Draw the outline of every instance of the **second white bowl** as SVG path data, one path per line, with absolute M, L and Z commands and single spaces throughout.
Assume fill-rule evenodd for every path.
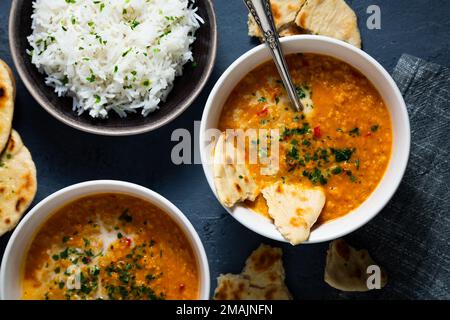
M 22 294 L 21 280 L 22 278 L 22 266 L 29 247 L 36 233 L 43 224 L 55 210 L 67 203 L 85 196 L 98 193 L 123 193 L 132 195 L 148 201 L 160 208 L 173 219 L 176 224 L 183 230 L 192 247 L 198 264 L 200 288 L 199 293 L 199 299 L 204 300 L 209 299 L 210 287 L 210 276 L 208 263 L 205 251 L 200 239 L 193 226 L 180 210 L 169 201 L 160 195 L 153 191 L 141 186 L 127 182 L 106 180 L 100 180 L 81 183 L 63 189 L 47 197 L 34 207 L 25 217 L 16 228 L 9 241 L 4 254 L 1 266 L 0 275 L 0 298 L 4 300 L 13 300 L 20 299 Z

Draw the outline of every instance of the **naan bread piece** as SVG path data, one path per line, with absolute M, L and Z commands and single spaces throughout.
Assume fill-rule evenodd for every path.
M 291 23 L 284 28 L 279 31 L 279 36 L 282 37 L 291 36 L 296 35 L 305 34 L 305 31 L 299 27 L 294 23 Z
M 361 38 L 357 23 L 357 17 L 353 10 L 346 4 L 344 0 L 307 0 L 301 9 L 294 22 L 300 27 L 313 34 L 323 35 L 345 41 L 361 49 Z
M 240 275 L 229 274 L 218 276 L 218 286 L 213 297 L 217 300 L 289 300 L 293 298 L 285 284 L 285 273 L 282 261 L 282 250 L 263 244 L 251 254 L 247 260 L 243 271 Z
M 214 300 L 244 300 L 248 297 L 248 293 L 250 286 L 250 281 L 242 276 L 233 274 L 221 274 L 217 279 L 218 285 L 215 291 L 214 296 Z
M 283 29 L 288 25 L 294 22 L 297 15 L 306 0 L 271 0 L 272 11 L 276 29 L 279 33 Z M 253 37 L 257 37 L 263 40 L 263 36 L 252 15 L 249 13 L 248 20 L 249 35 Z
M 234 143 L 234 137 L 225 135 L 227 134 L 222 132 L 215 146 L 213 164 L 214 181 L 219 200 L 223 204 L 228 207 L 231 207 L 237 203 L 246 200 L 254 201 L 260 192 L 259 188 L 251 176 L 248 168 L 245 162 L 245 150 L 236 147 Z
M 292 298 L 289 292 L 285 287 L 277 285 L 272 285 L 265 287 L 260 287 L 252 286 L 249 280 L 241 275 L 225 274 L 227 275 L 220 275 L 217 280 L 218 284 L 214 296 L 214 300 L 291 300 Z
M 5 68 L 8 73 L 12 84 L 13 90 L 13 94 L 14 100 L 16 97 L 16 93 L 17 91 L 16 86 L 16 82 L 13 71 L 12 70 L 6 62 L 0 59 L 0 69 L 1 67 Z
M 370 256 L 367 250 L 357 250 L 348 245 L 343 239 L 339 239 L 330 243 L 329 249 L 327 253 L 326 264 L 324 278 L 325 282 L 329 284 L 332 287 L 342 291 L 355 291 L 360 292 L 369 291 L 367 284 L 367 279 L 371 275 L 367 273 L 367 268 L 372 265 L 378 265 Z M 380 283 L 381 288 L 385 286 L 387 282 L 387 276 L 384 270 L 380 267 L 381 272 Z
M 11 69 L 7 65 L 7 64 L 0 59 L 0 152 L 2 152 L 6 146 L 11 132 L 14 109 L 15 85 L 14 77 L 13 77 Z
M 18 133 L 13 129 L 7 146 L 0 158 L 0 235 L 2 235 L 15 227 L 20 219 L 31 203 L 35 196 L 37 188 L 36 169 L 30 153 L 23 143 Z
M 251 286 L 250 281 L 241 275 L 227 274 L 218 276 L 218 286 L 215 292 L 214 297 L 215 300 L 289 300 L 289 297 L 282 288 L 275 286 L 264 288 L 255 287 Z
M 271 285 L 284 285 L 285 277 L 285 273 L 282 260 L 282 250 L 263 244 L 251 254 L 247 260 L 245 267 L 242 273 L 245 276 L 250 280 L 253 285 L 265 287 Z
M 269 186 L 262 190 L 262 194 L 266 200 L 269 210 L 269 214 L 273 219 L 275 225 L 285 239 L 289 241 L 292 245 L 296 245 L 305 241 L 309 238 L 310 230 L 313 225 L 317 220 L 322 210 L 325 203 L 325 196 L 324 191 L 320 188 L 307 188 L 299 184 L 283 184 L 279 182 Z

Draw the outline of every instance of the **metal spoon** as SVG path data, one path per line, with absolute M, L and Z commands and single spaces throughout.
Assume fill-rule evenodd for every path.
M 298 112 L 303 111 L 303 106 L 297 96 L 295 88 L 293 84 L 291 76 L 288 70 L 287 65 L 279 40 L 278 34 L 276 30 L 272 14 L 270 0 L 243 0 L 261 30 L 265 40 L 265 42 L 269 49 L 287 92 L 292 105 Z

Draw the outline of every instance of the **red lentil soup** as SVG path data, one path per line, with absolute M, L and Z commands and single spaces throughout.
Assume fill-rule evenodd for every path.
M 280 129 L 280 168 L 275 175 L 261 175 L 259 164 L 250 164 L 250 171 L 253 177 L 261 188 L 277 181 L 301 183 L 313 186 L 321 185 L 325 191 L 327 202 L 318 220 L 318 225 L 344 215 L 360 206 L 375 189 L 384 175 L 390 159 L 392 146 L 392 126 L 389 112 L 380 94 L 365 76 L 348 64 L 328 56 L 313 54 L 293 54 L 286 57 L 299 98 L 307 105 L 308 112 L 296 112 L 290 107 L 286 93 L 275 67 L 271 61 L 263 64 L 246 75 L 233 90 L 225 104 L 220 119 L 219 126 L 220 130 L 233 129 Z M 263 197 L 259 196 L 254 202 L 246 202 L 247 206 L 256 211 L 267 216 L 267 206 Z
M 161 209 L 145 200 L 126 194 L 107 193 L 88 196 L 69 203 L 54 213 L 39 230 L 30 247 L 25 263 L 23 281 L 23 299 L 197 299 L 199 295 L 199 278 L 197 264 L 192 247 L 180 227 Z

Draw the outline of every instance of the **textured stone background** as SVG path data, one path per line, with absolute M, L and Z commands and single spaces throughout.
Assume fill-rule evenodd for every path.
M 169 125 L 154 132 L 135 137 L 111 138 L 91 135 L 77 131 L 60 123 L 44 111 L 32 98 L 19 79 L 14 126 L 20 133 L 32 153 L 38 169 L 39 188 L 35 203 L 52 193 L 71 184 L 94 179 L 117 179 L 137 183 L 157 191 L 177 205 L 188 217 L 194 225 L 204 243 L 210 263 L 213 290 L 216 278 L 220 272 L 240 272 L 247 255 L 262 242 L 280 246 L 284 251 L 288 285 L 296 299 L 345 298 L 349 296 L 339 294 L 323 282 L 323 269 L 327 244 L 309 245 L 293 247 L 264 239 L 243 227 L 224 211 L 213 195 L 207 184 L 201 166 L 174 166 L 170 160 L 170 151 L 174 144 L 170 139 L 172 131 L 177 128 L 186 128 L 193 132 L 193 122 L 200 119 L 205 101 L 214 83 L 226 68 L 239 56 L 257 44 L 246 35 L 246 10 L 241 0 L 215 0 L 219 31 L 219 49 L 215 70 L 203 93 L 185 113 Z M 365 51 L 378 60 L 388 71 L 392 71 L 402 53 L 407 53 L 450 67 L 450 1 L 442 0 L 355 0 L 348 2 L 358 14 Z M 12 65 L 9 49 L 7 31 L 10 0 L 0 0 L 0 57 Z M 382 30 L 368 30 L 365 26 L 367 6 L 378 4 L 382 11 Z M 10 234 L 0 238 L 0 253 L 4 250 Z M 382 297 L 376 291 L 370 294 L 350 297 L 373 298 Z M 355 242 L 356 246 L 366 247 L 370 250 L 375 244 Z M 376 259 L 383 265 L 383 256 Z

